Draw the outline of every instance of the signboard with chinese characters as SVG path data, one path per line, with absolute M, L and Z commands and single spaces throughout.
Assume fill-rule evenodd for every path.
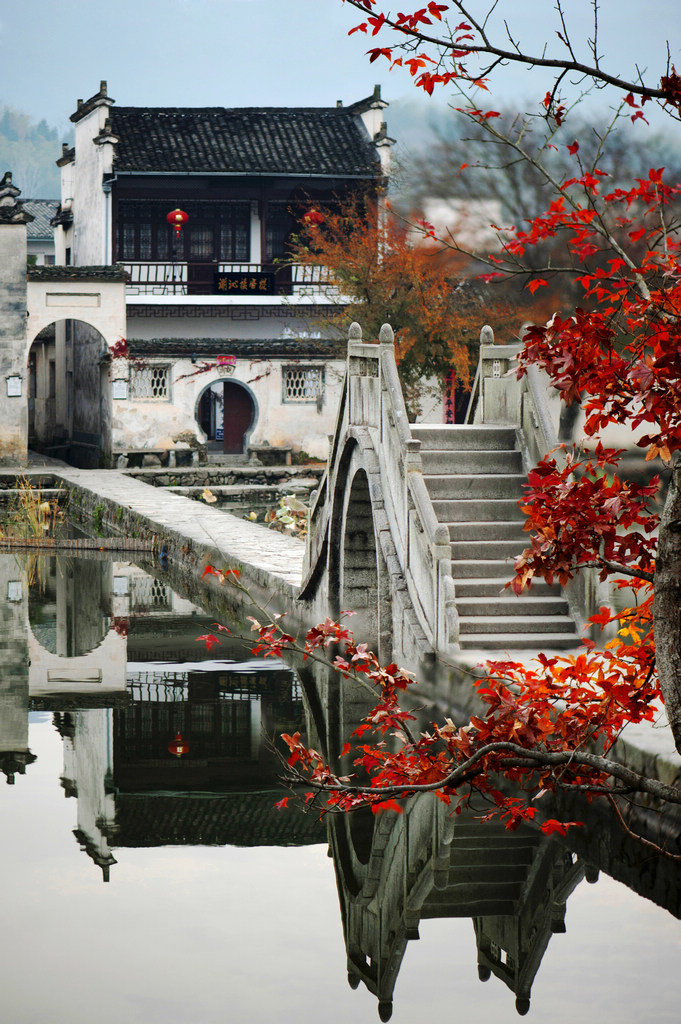
M 116 379 L 112 381 L 112 395 L 113 399 L 124 400 L 128 398 L 128 382 L 124 379 Z
M 231 376 L 234 372 L 237 360 L 235 355 L 217 355 L 216 360 L 217 369 L 220 376 Z
M 21 397 L 22 393 L 22 380 L 21 376 L 7 376 L 6 381 L 7 397 Z
M 274 294 L 275 290 L 274 274 L 270 272 L 221 272 L 214 275 L 214 290 L 216 294 L 225 295 L 251 295 L 264 294 L 269 295 Z

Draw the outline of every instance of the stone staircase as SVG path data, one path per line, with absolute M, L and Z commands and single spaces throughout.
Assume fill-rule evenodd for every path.
M 519 597 L 503 586 L 513 577 L 513 560 L 527 545 L 527 536 L 522 529 L 524 518 L 518 504 L 526 478 L 513 427 L 489 425 L 448 425 L 438 426 L 411 424 L 413 439 L 420 440 L 424 479 L 438 520 L 449 529 L 461 648 L 502 649 L 572 648 L 580 639 L 559 586 L 550 587 L 543 581 L 536 582 Z
M 487 822 L 482 824 L 465 812 L 455 820 L 453 840 L 449 845 L 444 870 L 438 872 L 435 887 L 425 901 L 421 913 L 421 918 L 510 916 L 515 914 L 538 849 L 542 844 L 542 836 L 524 824 L 514 831 L 507 830 L 502 822 Z

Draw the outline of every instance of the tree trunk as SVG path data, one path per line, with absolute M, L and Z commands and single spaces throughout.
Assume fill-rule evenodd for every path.
M 654 630 L 657 672 L 668 718 L 677 749 L 681 754 L 681 463 L 677 462 L 672 471 L 668 492 L 660 524 L 654 584 L 655 591 L 654 606 Z

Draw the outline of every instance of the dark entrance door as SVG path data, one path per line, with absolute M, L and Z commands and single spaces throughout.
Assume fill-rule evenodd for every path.
M 224 381 L 224 414 L 223 437 L 223 451 L 227 454 L 240 454 L 244 452 L 245 436 L 253 421 L 255 410 L 254 403 L 248 391 L 239 384 L 233 381 Z

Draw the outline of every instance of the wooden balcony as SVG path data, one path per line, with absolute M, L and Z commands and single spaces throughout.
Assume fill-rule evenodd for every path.
M 131 278 L 126 287 L 126 295 L 168 296 L 217 295 L 236 301 L 252 295 L 301 296 L 317 297 L 331 292 L 326 268 L 297 265 L 287 265 L 244 263 L 237 264 L 210 262 L 134 262 L 122 264 Z M 226 275 L 227 285 L 216 286 L 217 275 Z

